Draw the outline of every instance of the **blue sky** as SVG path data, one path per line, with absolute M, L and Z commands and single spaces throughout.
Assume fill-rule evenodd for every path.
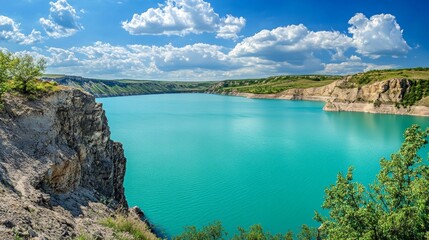
M 48 65 L 47 72 L 77 75 L 99 78 L 121 78 L 175 80 L 207 80 L 258 77 L 286 74 L 347 74 L 374 69 L 429 66 L 429 20 L 425 13 L 429 8 L 429 2 L 420 0 L 302 0 L 297 1 L 277 0 L 114 0 L 0 0 L 0 49 L 7 50 L 20 54 L 30 54 L 36 58 L 46 58 Z

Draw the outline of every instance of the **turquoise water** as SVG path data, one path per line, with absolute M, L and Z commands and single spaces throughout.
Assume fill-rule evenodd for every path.
M 320 210 L 324 194 L 324 188 L 335 182 L 337 173 L 346 171 L 349 165 L 355 166 L 356 180 L 370 184 L 379 168 L 378 162 L 381 157 L 387 157 L 399 148 L 404 130 L 413 123 L 429 126 L 428 118 L 390 115 L 338 112 L 323 112 L 321 102 L 275 100 L 258 100 L 235 97 L 201 94 L 168 94 L 107 98 L 96 99 L 104 105 L 111 129 L 113 139 L 123 143 L 128 162 L 125 183 L 126 196 L 130 206 L 139 205 L 153 224 L 169 236 L 180 233 L 186 225 L 201 226 L 220 219 L 227 231 L 233 233 L 237 226 L 247 227 L 260 222 L 266 230 L 273 233 L 297 230 L 301 224 L 318 225 L 312 219 L 315 210 Z

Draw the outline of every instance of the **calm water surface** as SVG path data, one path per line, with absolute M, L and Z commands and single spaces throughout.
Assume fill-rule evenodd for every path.
M 320 210 L 324 194 L 324 188 L 335 182 L 337 173 L 346 171 L 349 166 L 354 166 L 357 180 L 366 183 L 371 183 L 379 169 L 378 161 L 398 149 L 402 141 L 403 131 L 413 123 L 429 126 L 428 118 L 341 112 L 324 112 L 322 108 L 324 103 L 303 101 L 261 100 L 202 94 L 166 94 L 96 99 L 104 105 L 111 129 L 113 139 L 123 143 L 128 162 L 125 183 L 126 196 L 130 206 L 139 205 L 153 224 L 169 236 L 180 233 L 186 225 L 201 226 L 219 219 L 229 233 L 235 232 L 237 226 L 247 227 L 256 223 L 262 224 L 265 229 L 273 233 L 297 230 L 302 223 L 318 226 L 312 219 L 315 210 Z

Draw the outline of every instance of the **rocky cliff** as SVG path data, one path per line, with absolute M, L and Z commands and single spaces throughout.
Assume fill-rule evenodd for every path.
M 399 78 L 376 82 L 359 87 L 355 87 L 349 83 L 350 76 L 334 82 L 328 85 L 321 87 L 317 87 L 302 89 L 291 89 L 275 94 L 257 94 L 237 92 L 225 92 L 221 94 L 246 97 L 251 98 L 264 98 L 277 99 L 300 100 L 324 101 L 327 103 L 323 109 L 327 111 L 350 111 L 376 113 L 396 114 L 422 116 L 429 116 L 429 107 L 425 104 L 419 104 L 427 101 L 427 99 L 423 99 L 415 105 L 406 107 L 400 105 L 406 93 L 410 92 L 411 84 L 411 80 Z
M 37 100 L 29 100 L 23 96 L 7 94 L 3 97 L 3 108 L 0 113 L 0 239 L 12 239 L 17 237 L 43 239 L 73 239 L 83 231 L 104 239 L 113 236 L 113 232 L 99 224 L 101 219 L 112 216 L 117 212 L 126 212 L 128 208 L 123 186 L 126 161 L 121 144 L 111 140 L 106 117 L 101 105 L 97 103 L 92 95 L 70 88 L 65 88 Z

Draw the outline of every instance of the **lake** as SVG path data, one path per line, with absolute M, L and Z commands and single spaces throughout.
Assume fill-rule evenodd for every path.
M 189 225 L 202 226 L 219 219 L 231 236 L 238 226 L 245 227 L 258 223 L 273 233 L 299 230 L 301 224 L 318 225 L 313 219 L 315 210 L 320 210 L 324 195 L 324 189 L 335 182 L 338 172 L 346 172 L 349 166 L 355 166 L 355 179 L 366 184 L 372 183 L 379 168 L 379 158 L 386 157 L 398 150 L 402 141 L 403 131 L 413 123 L 429 127 L 428 118 L 418 117 L 342 112 L 323 112 L 323 102 L 249 99 L 238 97 L 203 94 L 166 94 L 105 98 L 98 98 L 97 102 L 102 102 L 108 118 L 113 140 L 123 143 L 127 160 L 125 183 L 126 196 L 130 206 L 139 206 L 154 225 L 168 236 L 175 235 L 183 231 L 183 227 Z

